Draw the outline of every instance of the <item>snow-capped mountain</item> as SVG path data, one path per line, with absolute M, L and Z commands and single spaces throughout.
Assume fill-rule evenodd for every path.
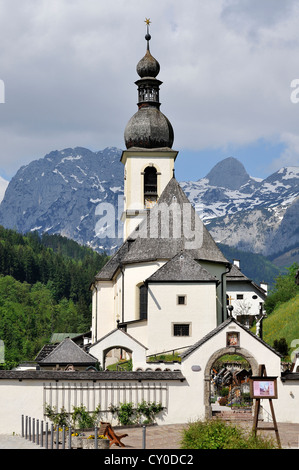
M 74 149 L 65 149 L 61 151 L 53 151 L 44 157 L 20 168 L 8 185 L 4 198 L 0 206 L 0 224 L 7 228 L 12 228 L 22 233 L 33 231 L 53 233 L 58 233 L 74 240 L 81 244 L 86 244 L 98 250 L 112 250 L 119 244 L 118 229 L 122 238 L 122 228 L 115 223 L 115 227 L 111 226 L 109 233 L 110 238 L 102 238 L 105 225 L 110 222 L 114 222 L 112 210 L 123 202 L 123 166 L 120 162 L 121 150 L 111 147 L 98 152 L 93 152 L 87 149 L 78 147 Z
M 292 203 L 299 194 L 299 167 L 291 167 L 281 169 L 264 180 L 256 178 L 250 177 L 241 163 L 237 160 L 233 158 L 227 158 L 215 166 L 211 172 L 205 177 L 195 182 L 180 182 L 181 186 L 206 224 L 215 218 L 233 215 L 240 211 L 246 211 L 261 208 L 265 208 L 271 212 L 273 212 L 282 219 L 285 211 Z M 239 172 L 240 178 L 236 178 L 231 172 L 232 163 Z M 215 178 L 216 172 L 219 177 Z
M 23 233 L 35 230 L 39 232 L 58 233 L 100 251 L 112 252 L 122 241 L 122 227 L 119 221 L 122 210 L 124 169 L 120 161 L 121 150 L 111 147 L 98 152 L 78 148 L 52 152 L 44 157 L 20 168 L 7 187 L 0 209 L 0 224 L 7 228 L 12 228 Z M 242 250 L 271 256 L 299 247 L 299 167 L 290 167 L 282 168 L 263 180 L 249 176 L 242 164 L 236 158 L 227 158 L 220 162 L 203 178 L 196 181 L 179 183 L 216 241 Z
M 299 167 L 286 167 L 281 169 L 263 180 L 251 177 L 247 173 L 242 164 L 233 158 L 228 158 L 217 164 L 206 177 L 196 182 L 183 182 L 181 185 L 216 241 L 236 248 L 266 255 L 272 255 L 299 246 L 298 219 L 292 215 L 292 224 L 287 222 L 291 218 L 290 214 L 294 214 L 299 203 Z

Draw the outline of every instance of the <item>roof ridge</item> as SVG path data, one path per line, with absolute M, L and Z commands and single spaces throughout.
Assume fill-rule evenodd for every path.
M 85 351 L 79 346 L 70 338 L 66 338 L 61 342 L 43 359 L 39 362 L 44 362 L 46 363 L 54 359 L 55 361 L 55 357 L 61 350 L 62 352 L 65 350 L 67 342 L 70 345 L 72 349 L 79 352 L 80 356 L 85 357 L 89 359 L 93 359 L 97 360 L 93 356 Z M 68 362 L 72 362 L 71 360 Z
M 172 258 L 163 265 L 149 277 L 146 281 L 147 283 L 157 281 L 183 281 L 202 282 L 204 281 L 217 282 L 217 279 L 213 276 L 197 261 L 185 250 L 178 253 Z
M 233 317 L 229 317 L 221 323 L 193 345 L 187 350 L 180 355 L 182 359 L 189 355 L 199 347 L 224 328 L 231 322 L 236 323 L 240 327 L 247 333 L 270 350 L 280 357 L 282 356 L 276 350 L 263 340 L 257 336 L 252 332 L 244 325 L 239 322 Z

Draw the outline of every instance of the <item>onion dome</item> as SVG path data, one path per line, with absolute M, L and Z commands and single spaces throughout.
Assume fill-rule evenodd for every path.
M 155 78 L 159 73 L 160 69 L 160 65 L 159 63 L 151 54 L 148 46 L 148 48 L 145 55 L 138 63 L 136 69 L 138 74 L 141 78 L 148 77 L 153 77 Z
M 138 62 L 136 69 L 140 79 L 135 82 L 138 88 L 138 110 L 129 121 L 125 130 L 124 136 L 127 149 L 132 147 L 149 148 L 171 148 L 174 140 L 174 132 L 171 124 L 165 115 L 160 111 L 159 92 L 160 86 L 162 82 L 156 78 L 160 70 L 159 62 L 150 54 L 149 42 L 151 38 L 149 31 L 149 25 L 150 21 L 146 19 L 147 29 L 147 33 L 145 37 L 147 44 L 147 48 L 145 56 Z

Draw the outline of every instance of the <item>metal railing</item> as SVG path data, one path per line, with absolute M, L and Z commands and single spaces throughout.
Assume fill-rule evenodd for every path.
M 34 443 L 38 446 L 48 449 L 73 449 L 73 437 L 72 435 L 73 431 L 71 426 L 67 427 L 63 426 L 61 432 L 58 426 L 55 429 L 53 424 L 51 424 L 49 429 L 49 423 L 27 416 L 22 415 L 21 422 L 21 433 L 22 437 Z M 146 449 L 146 426 L 142 425 L 142 449 Z M 98 427 L 95 425 L 94 432 L 94 448 L 98 450 Z
M 186 346 L 179 348 L 172 349 L 149 355 L 146 356 L 147 362 L 150 362 L 149 359 L 152 358 L 159 360 L 159 359 L 158 358 L 162 356 L 168 355 L 172 356 L 172 360 L 175 361 L 175 357 L 176 357 L 180 358 L 180 354 L 179 356 L 178 351 L 183 351 L 190 348 L 192 345 L 190 346 Z M 163 360 L 161 360 L 159 361 L 164 362 Z M 167 362 L 169 362 L 170 361 L 165 361 Z
M 49 422 L 40 421 L 37 419 L 22 415 L 21 427 L 22 429 L 21 433 L 22 437 L 36 444 L 37 445 L 46 449 L 73 449 L 73 435 L 72 437 L 73 430 L 71 426 L 67 427 L 64 424 L 61 429 L 57 425 L 56 429 L 52 423 L 49 428 Z M 98 427 L 95 425 L 94 432 L 94 448 L 98 449 Z

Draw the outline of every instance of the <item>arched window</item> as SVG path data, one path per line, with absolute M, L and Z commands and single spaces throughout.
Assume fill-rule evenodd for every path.
M 146 208 L 150 208 L 157 200 L 158 195 L 157 188 L 157 171 L 155 167 L 151 166 L 150 166 L 145 169 L 144 174 L 144 203 Z
M 157 195 L 157 172 L 156 168 L 152 167 L 147 167 L 144 172 L 144 195 Z
M 142 319 L 147 319 L 147 312 L 148 296 L 148 292 L 147 288 L 143 283 L 139 288 L 139 318 Z

